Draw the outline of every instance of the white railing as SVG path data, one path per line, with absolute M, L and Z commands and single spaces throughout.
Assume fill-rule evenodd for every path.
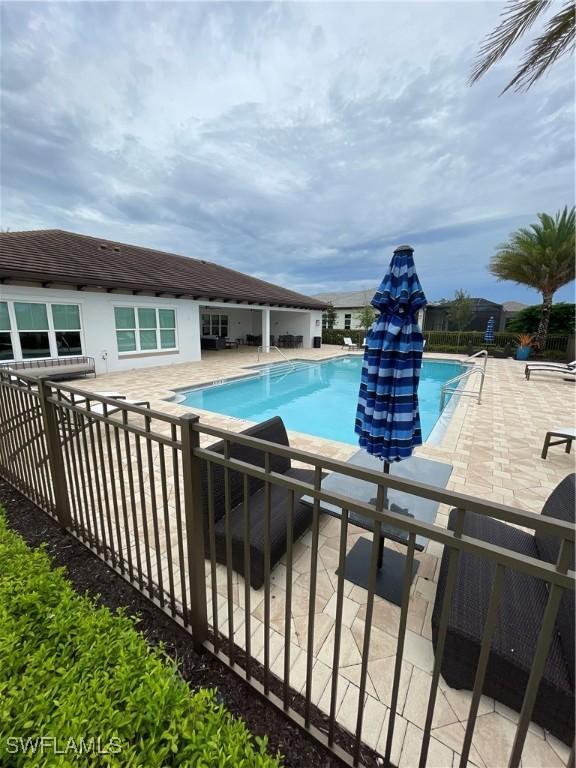
M 483 369 L 486 370 L 487 361 L 488 357 L 488 351 L 484 349 L 472 355 L 467 358 L 465 362 L 469 362 L 476 359 L 480 357 L 484 357 Z
M 482 367 L 473 366 L 461 374 L 445 382 L 441 389 L 440 406 L 441 413 L 446 405 L 446 395 L 449 393 L 464 396 L 477 397 L 478 404 L 481 404 L 482 393 L 484 384 L 488 354 L 487 350 L 482 350 L 467 358 L 466 363 L 481 357 L 485 358 Z M 477 391 L 465 391 L 461 384 L 475 374 L 480 374 L 480 384 Z
M 273 345 L 269 345 L 268 347 L 263 346 L 259 346 L 257 350 L 258 362 L 260 362 L 260 355 L 264 353 L 268 353 L 272 350 L 274 350 L 280 354 L 288 363 L 294 365 L 291 359 L 284 354 L 278 347 Z

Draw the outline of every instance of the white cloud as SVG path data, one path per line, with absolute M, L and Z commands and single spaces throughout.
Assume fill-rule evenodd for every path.
M 485 268 L 494 247 L 512 228 L 573 201 L 573 75 L 570 61 L 562 62 L 528 94 L 497 96 L 517 63 L 513 55 L 472 89 L 466 83 L 476 49 L 498 19 L 501 3 L 373 3 L 3 4 L 3 112 L 2 145 L 3 227 L 61 227 L 201 256 L 307 291 L 362 288 L 379 280 L 394 242 L 414 238 L 423 281 L 432 297 L 452 293 L 455 287 L 498 294 Z

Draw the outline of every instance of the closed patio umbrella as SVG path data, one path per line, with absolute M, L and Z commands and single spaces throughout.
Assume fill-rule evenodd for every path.
M 485 333 L 484 340 L 487 344 L 493 344 L 495 340 L 494 332 L 495 326 L 495 320 L 493 316 L 491 316 L 488 321 Z
M 422 444 L 422 440 L 417 393 L 423 354 L 423 337 L 417 321 L 417 314 L 427 303 L 415 269 L 412 247 L 404 245 L 395 249 L 389 268 L 371 303 L 379 314 L 373 324 L 366 339 L 355 425 L 361 447 L 370 454 L 383 460 L 383 472 L 389 472 L 389 464 L 411 457 L 414 447 Z M 382 568 L 383 536 L 377 567 Z M 387 550 L 387 558 L 395 554 Z M 386 595 L 387 599 L 395 600 L 393 596 Z
M 370 454 L 382 458 L 386 465 L 410 457 L 414 447 L 422 443 L 417 391 L 422 360 L 423 338 L 417 322 L 417 312 L 427 303 L 415 270 L 412 247 L 400 246 L 395 249 L 388 271 L 370 304 L 380 313 L 372 326 L 366 340 L 355 426 L 360 446 Z

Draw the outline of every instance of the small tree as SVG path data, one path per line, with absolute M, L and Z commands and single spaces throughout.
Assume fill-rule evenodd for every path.
M 473 302 L 469 295 L 463 290 L 455 290 L 454 299 L 447 303 L 447 315 L 449 322 L 453 324 L 459 332 L 457 346 L 460 347 L 461 332 L 469 326 L 473 316 Z
M 337 314 L 334 306 L 330 303 L 326 309 L 323 314 L 324 327 L 329 329 L 333 329 L 335 323 L 337 318 Z
M 362 307 L 360 311 L 356 313 L 355 317 L 359 324 L 362 329 L 363 329 L 366 334 L 372 325 L 376 317 L 376 313 L 374 309 L 370 304 L 366 304 L 366 305 Z

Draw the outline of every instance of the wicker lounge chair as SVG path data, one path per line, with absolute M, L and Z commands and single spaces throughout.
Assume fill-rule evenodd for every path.
M 248 478 L 250 545 L 250 584 L 255 590 L 263 586 L 265 569 L 264 554 L 265 489 L 263 481 L 258 478 Z M 244 528 L 243 475 L 230 469 L 229 474 L 230 500 L 230 526 L 233 569 L 244 576 Z M 271 569 L 282 558 L 287 548 L 287 524 L 289 491 L 271 483 L 270 547 L 271 551 Z M 222 466 L 211 464 L 214 510 L 215 556 L 218 563 L 226 564 L 225 470 Z M 243 434 L 287 446 L 289 442 L 282 418 L 275 417 L 245 430 Z M 292 468 L 289 458 L 271 455 L 270 467 L 272 471 L 308 482 L 313 482 L 313 470 Z M 299 495 L 295 494 L 293 518 L 293 536 L 295 541 L 310 525 L 312 520 L 312 509 L 298 503 Z M 230 457 L 260 467 L 264 467 L 264 453 L 254 448 L 232 443 L 230 447 Z M 208 490 L 208 473 L 207 462 L 203 462 L 202 477 L 204 504 L 204 528 L 206 557 L 210 557 Z M 219 442 L 206 449 L 220 454 L 224 452 L 224 442 Z
M 516 711 L 520 711 L 532 664 L 537 640 L 549 591 L 542 580 L 506 568 L 497 626 L 494 633 L 483 692 Z M 473 689 L 481 642 L 496 565 L 471 553 L 461 552 L 451 607 L 441 673 L 448 685 L 458 689 Z M 563 595 L 556 623 L 556 630 L 537 695 L 532 717 L 534 721 L 569 745 L 574 737 L 575 632 L 574 593 L 566 590 Z M 466 513 L 464 534 L 555 564 L 560 543 L 553 538 L 534 535 L 496 520 L 472 513 Z M 575 473 L 561 481 L 545 504 L 541 514 L 575 523 Z M 442 601 L 446 586 L 449 553 L 445 550 L 442 560 L 432 621 L 433 646 L 436 650 Z M 449 528 L 455 525 L 455 509 L 450 513 Z

